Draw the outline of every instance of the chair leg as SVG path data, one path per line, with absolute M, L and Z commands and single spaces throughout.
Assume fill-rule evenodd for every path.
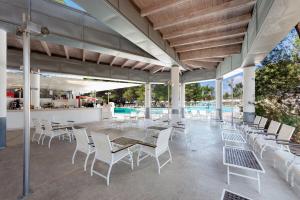
M 50 148 L 51 142 L 53 138 L 54 137 L 50 137 L 50 139 L 48 145 L 49 150 Z
M 290 178 L 291 182 L 292 183 L 290 183 L 292 188 L 293 186 L 294 188 L 294 183 L 295 175 L 293 171 L 291 174 L 291 180 Z
M 84 167 L 84 171 L 86 171 L 87 162 L 90 154 L 89 152 L 86 157 Z
M 35 132 L 32 137 L 32 143 L 34 140 L 34 138 L 36 134 Z
M 140 157 L 141 151 L 139 149 L 137 157 L 137 166 L 139 166 Z
M 109 168 L 106 179 L 107 181 L 107 186 L 109 186 L 109 180 L 111 171 L 113 164 L 110 164 Z
M 261 149 L 260 154 L 260 158 L 263 159 L 263 153 L 266 147 L 266 145 L 264 145 Z
M 169 148 L 168 146 L 168 151 L 170 159 L 170 162 L 172 162 L 172 156 Z
M 131 166 L 131 170 L 133 170 L 133 157 L 131 152 L 130 154 Z
M 289 174 L 293 166 L 293 163 L 292 163 L 287 167 L 286 174 L 286 180 L 288 183 L 288 180 Z
M 42 137 L 42 135 L 41 133 L 38 139 L 38 144 L 39 144 Z
M 72 157 L 72 164 L 74 164 L 74 160 L 77 152 L 77 149 L 75 149 L 75 150 Z
M 44 144 L 44 140 L 46 136 L 47 135 L 43 135 L 42 144 L 43 145 Z
M 91 173 L 90 171 L 92 177 L 93 175 L 93 170 L 96 159 L 96 156 L 95 156 L 92 163 L 91 168 Z
M 160 174 L 160 165 L 158 157 L 156 157 L 156 160 L 158 168 L 158 174 Z

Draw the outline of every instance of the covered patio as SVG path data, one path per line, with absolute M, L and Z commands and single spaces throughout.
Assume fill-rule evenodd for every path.
M 54 140 L 50 151 L 47 147 L 32 143 L 31 163 L 31 188 L 33 192 L 28 199 L 93 199 L 97 198 L 106 199 L 219 199 L 224 188 L 234 191 L 255 199 L 299 199 L 299 186 L 292 188 L 284 181 L 284 168 L 274 169 L 272 163 L 273 158 L 270 152 L 266 154 L 262 163 L 267 173 L 261 177 L 262 191 L 260 195 L 257 191 L 257 186 L 254 181 L 232 176 L 231 185 L 226 184 L 226 168 L 223 164 L 222 157 L 223 143 L 221 139 L 221 131 L 218 124 L 196 120 L 191 123 L 192 144 L 187 148 L 181 135 L 174 138 L 170 145 L 173 158 L 173 162 L 163 168 L 161 174 L 157 174 L 155 159 L 149 157 L 137 167 L 135 162 L 133 172 L 125 163 L 120 163 L 113 167 L 111 177 L 111 185 L 107 187 L 104 179 L 97 176 L 90 176 L 89 171 L 83 171 L 84 154 L 78 154 L 74 166 L 70 161 L 76 145 L 65 141 Z M 10 131 L 8 139 L 8 149 L 0 152 L 1 160 L 0 165 L 1 169 L 0 176 L 1 184 L 6 186 L 0 188 L 2 199 L 16 199 L 22 191 L 22 131 Z M 144 136 L 144 130 L 140 128 L 125 128 L 124 130 L 110 129 L 109 133 L 112 139 L 121 136 L 133 137 L 137 138 Z M 90 131 L 102 129 L 105 123 L 81 124 Z M 104 164 L 98 163 L 97 168 L 103 170 L 108 169 Z M 167 155 L 163 155 L 161 161 L 167 159 Z M 88 168 L 90 168 L 92 157 L 88 162 Z M 136 160 L 136 154 L 133 159 Z
M 282 123 L 274 130 L 271 118 L 258 116 L 255 112 L 255 67 L 289 32 L 300 20 L 300 1 L 288 0 L 219 0 L 215 1 L 203 0 L 115 0 L 69 0 L 65 1 L 55 0 L 0 0 L 0 184 L 0 199 L 206 199 L 223 199 L 222 194 L 225 190 L 224 199 L 243 197 L 247 199 L 299 199 L 300 167 L 298 170 L 298 145 L 289 141 L 295 129 Z M 144 85 L 143 116 L 129 116 L 120 119 L 113 115 L 108 91 L 106 104 L 97 106 L 94 100 L 86 108 L 80 100 L 86 91 L 85 85 L 93 86 L 90 92 Z M 186 84 L 205 80 L 215 80 L 215 113 L 205 118 L 196 118 L 186 113 Z M 240 123 L 227 123 L 223 121 L 223 79 L 237 71 L 243 71 L 242 119 Z M 151 84 L 163 84 L 172 87 L 168 93 L 168 112 L 158 118 L 151 115 L 152 97 Z M 263 159 L 256 148 L 260 143 L 273 149 L 265 151 Z M 274 159 L 282 152 L 283 162 L 274 168 Z M 52 93 L 54 89 L 65 91 L 58 97 Z M 50 109 L 42 106 L 42 101 L 53 104 Z M 19 106 L 9 106 L 12 98 Z M 226 148 L 233 152 L 241 152 L 226 155 Z M 236 145 L 226 145 L 228 141 Z M 270 133 L 277 137 L 270 138 Z M 230 174 L 230 167 L 235 171 Z

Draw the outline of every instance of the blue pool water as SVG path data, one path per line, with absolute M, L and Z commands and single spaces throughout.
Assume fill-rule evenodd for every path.
M 120 107 L 115 107 L 114 110 L 115 113 L 119 114 L 123 114 L 138 113 L 145 110 L 144 109 L 144 108 Z M 187 112 L 191 112 L 193 110 L 200 111 L 204 111 L 211 112 L 215 111 L 215 107 L 213 106 L 195 106 L 191 107 L 187 107 L 185 108 Z M 151 114 L 158 114 L 167 113 L 167 108 L 151 108 Z M 232 108 L 230 107 L 223 106 L 223 112 L 231 112 L 232 110 Z

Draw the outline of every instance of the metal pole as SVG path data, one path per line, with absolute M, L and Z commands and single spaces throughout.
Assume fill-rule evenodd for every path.
M 170 112 L 170 90 L 169 85 L 170 87 L 170 83 L 169 81 L 167 85 L 168 89 L 167 87 L 168 91 L 168 121 L 170 116 L 170 114 L 169 116 Z
M 26 25 L 25 31 L 23 33 L 23 61 L 24 69 L 23 67 L 24 85 L 23 95 L 24 99 L 23 103 L 24 121 L 24 126 L 23 137 L 24 141 L 23 160 L 23 198 L 27 197 L 29 195 L 30 191 L 29 178 L 30 180 L 30 34 L 28 30 L 28 23 L 30 20 L 30 0 L 27 0 L 27 9 L 28 9 L 26 14 L 23 18 L 24 22 Z
M 234 107 L 233 102 L 233 80 L 232 78 L 231 83 L 232 94 L 231 103 L 232 107 L 231 120 L 231 124 L 233 127 L 234 122 L 233 124 L 233 111 Z

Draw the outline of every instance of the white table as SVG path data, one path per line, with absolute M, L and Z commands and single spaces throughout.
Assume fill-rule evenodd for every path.
M 241 134 L 233 132 L 231 132 L 223 131 L 222 134 L 222 141 L 224 141 L 225 146 L 231 146 L 233 144 L 237 144 L 237 146 L 242 146 L 247 143 L 246 142 L 246 141 Z
M 226 189 L 224 189 L 222 193 L 221 200 L 253 200 L 249 198 L 241 195 L 241 194 L 236 193 Z
M 223 147 L 223 164 L 228 167 L 227 168 L 227 184 L 230 184 L 230 175 L 234 175 L 250 179 L 257 181 L 258 185 L 258 191 L 260 194 L 260 174 L 265 173 L 265 171 L 263 167 L 253 151 L 243 149 L 234 147 L 225 147 L 227 146 Z M 250 172 L 253 172 L 257 175 L 253 176 L 247 175 L 240 173 L 234 172 L 229 169 L 234 168 L 246 170 Z

